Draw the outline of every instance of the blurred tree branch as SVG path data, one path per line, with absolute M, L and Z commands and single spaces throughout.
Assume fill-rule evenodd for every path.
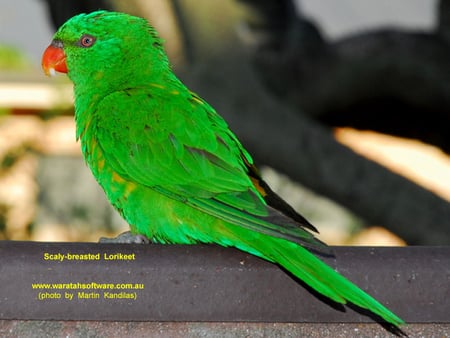
M 242 0 L 254 15 L 248 19 L 248 27 L 257 45 L 253 57 L 259 75 L 272 92 L 295 109 L 331 126 L 349 126 L 361 129 L 368 129 L 405 137 L 416 138 L 435 145 L 450 153 L 450 139 L 446 128 L 450 123 L 450 87 L 448 79 L 450 72 L 450 6 L 443 0 L 439 7 L 439 21 L 436 30 L 430 33 L 418 32 L 407 32 L 391 29 L 376 30 L 358 34 L 330 43 L 323 38 L 318 27 L 306 18 L 294 14 L 292 0 L 277 1 L 271 0 L 258 1 Z

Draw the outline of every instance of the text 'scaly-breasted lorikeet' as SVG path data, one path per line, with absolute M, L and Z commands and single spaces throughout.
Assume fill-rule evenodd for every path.
M 80 141 L 85 160 L 110 201 L 130 225 L 132 233 L 144 235 L 153 242 L 182 244 L 209 243 L 235 247 L 280 265 L 322 294 L 339 303 L 350 302 L 373 312 L 395 326 L 402 324 L 402 320 L 374 299 L 313 255 L 308 249 L 327 250 L 326 246 L 315 238 L 309 230 L 316 229 L 272 191 L 260 177 L 251 157 L 215 110 L 197 95 L 187 89 L 172 72 L 161 41 L 156 32 L 144 19 L 121 13 L 100 11 L 73 17 L 60 27 L 43 56 L 43 68 L 48 75 L 56 71 L 66 73 L 74 84 L 75 102 L 76 136 Z

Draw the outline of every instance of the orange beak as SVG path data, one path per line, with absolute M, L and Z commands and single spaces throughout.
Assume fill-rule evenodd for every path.
M 63 49 L 61 44 L 54 41 L 48 46 L 43 55 L 42 60 L 42 67 L 46 75 L 54 76 L 56 71 L 63 73 L 68 73 L 66 62 L 66 56 Z

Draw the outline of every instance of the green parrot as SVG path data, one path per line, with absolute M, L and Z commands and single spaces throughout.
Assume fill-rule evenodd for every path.
M 66 73 L 74 83 L 76 136 L 80 141 L 84 159 L 109 200 L 130 225 L 131 234 L 144 236 L 154 243 L 180 244 L 213 243 L 228 247 L 234 247 L 280 265 L 320 293 L 338 303 L 351 303 L 371 311 L 396 327 L 404 322 L 377 301 L 312 254 L 310 250 L 328 252 L 328 247 L 312 235 L 316 230 L 311 224 L 271 190 L 261 177 L 251 157 L 224 121 L 208 103 L 185 87 L 171 70 L 161 39 L 145 19 L 118 12 L 98 11 L 73 17 L 60 27 L 43 56 L 42 65 L 46 74 Z

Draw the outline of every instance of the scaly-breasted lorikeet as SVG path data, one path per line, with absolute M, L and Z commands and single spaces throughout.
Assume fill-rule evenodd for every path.
M 154 242 L 183 244 L 210 243 L 235 247 L 282 266 L 317 291 L 339 303 L 350 302 L 373 312 L 395 326 L 402 324 L 402 320 L 374 299 L 313 255 L 308 249 L 327 250 L 326 245 L 316 239 L 309 230 L 315 231 L 314 227 L 272 191 L 259 175 L 251 157 L 215 110 L 198 96 L 186 88 L 172 72 L 161 41 L 156 32 L 144 19 L 122 13 L 100 11 L 73 17 L 60 27 L 43 56 L 43 68 L 48 75 L 56 71 L 66 73 L 74 83 L 76 136 L 81 142 L 82 152 L 86 162 L 112 204 L 130 225 L 131 233 L 145 236 Z

